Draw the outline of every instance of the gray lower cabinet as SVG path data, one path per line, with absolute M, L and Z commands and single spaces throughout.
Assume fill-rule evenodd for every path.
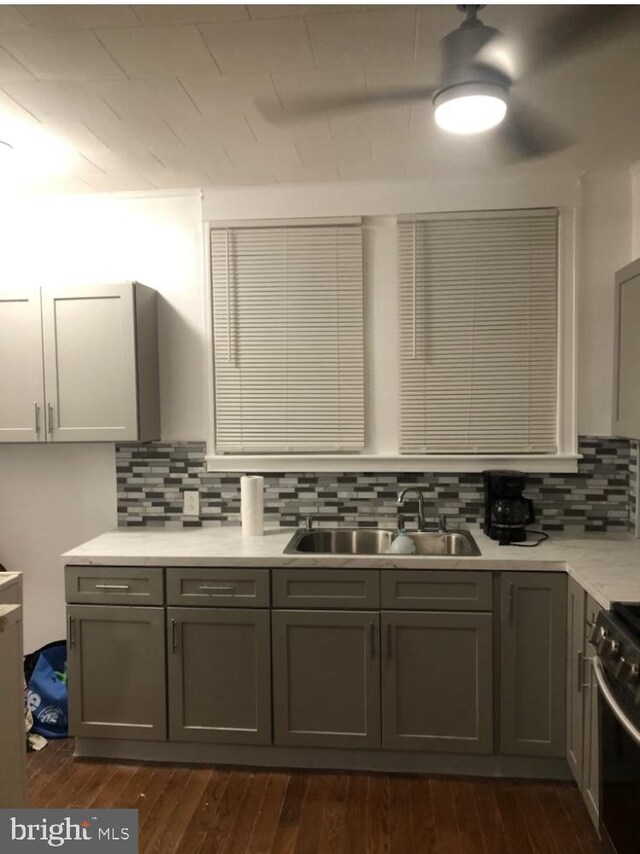
M 69 729 L 72 736 L 100 737 L 130 739 L 166 740 L 166 690 L 164 609 L 160 607 L 139 607 L 104 605 L 71 605 L 67 607 L 68 637 Z
M 600 608 L 596 602 L 591 597 L 587 595 L 586 610 L 586 618 L 584 626 L 584 643 L 587 673 L 582 698 L 582 706 L 584 715 L 583 724 L 584 728 L 583 767 L 581 786 L 583 797 L 593 822 L 597 829 L 599 820 L 599 751 L 598 688 L 592 666 L 594 651 L 588 640 L 592 626 L 596 621 Z
M 598 605 L 573 579 L 569 579 L 568 588 L 567 632 L 568 646 L 567 673 L 567 760 L 594 824 L 598 829 L 599 803 L 599 747 L 598 690 L 592 667 L 593 649 L 589 643 L 590 632 L 600 609 Z
M 271 744 L 270 614 L 266 609 L 168 607 L 167 612 L 167 640 L 170 740 L 185 741 L 246 744 Z
M 567 593 L 567 642 L 568 646 L 567 665 L 567 760 L 574 778 L 580 787 L 582 785 L 583 771 L 583 749 L 584 727 L 583 701 L 584 679 L 584 649 L 586 593 L 574 579 L 569 579 Z
M 374 748 L 380 747 L 380 616 L 378 611 L 281 610 L 272 612 L 272 627 L 274 738 L 277 745 L 325 747 Z
M 506 755 L 552 757 L 566 757 L 566 694 L 567 638 L 566 623 L 567 603 L 566 576 L 562 573 L 526 572 L 505 572 L 501 574 L 501 669 L 500 706 L 501 752 Z
M 474 754 L 491 754 L 493 749 L 493 695 L 492 662 L 493 615 L 489 613 L 427 612 L 406 612 L 382 612 L 381 621 L 383 644 L 382 684 L 383 714 L 382 744 L 384 748 Z
M 249 745 L 400 750 L 442 753 L 568 758 L 593 818 L 598 814 L 597 691 L 591 673 L 584 622 L 595 619 L 597 607 L 575 583 L 568 589 L 565 573 L 528 571 L 466 572 L 287 568 L 273 570 L 180 568 L 167 570 L 166 605 L 162 571 L 102 567 L 67 569 L 69 706 L 70 733 L 80 737 Z M 499 579 L 500 613 L 492 618 L 493 584 Z M 111 604 L 144 596 L 148 604 Z

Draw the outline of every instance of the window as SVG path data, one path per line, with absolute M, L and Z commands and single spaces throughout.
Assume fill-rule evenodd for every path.
M 214 350 L 215 414 L 215 453 L 358 452 L 364 445 L 362 228 L 359 219 L 290 223 L 238 223 L 215 225 L 210 232 Z
M 558 424 L 558 211 L 541 209 L 433 215 L 399 221 L 400 335 L 400 452 L 407 454 L 462 454 L 557 453 Z

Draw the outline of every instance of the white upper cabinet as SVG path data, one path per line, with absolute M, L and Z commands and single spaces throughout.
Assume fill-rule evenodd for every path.
M 0 366 L 21 361 L 25 348 L 36 355 L 40 373 L 35 372 L 29 400 L 33 438 L 0 429 L 2 441 L 117 441 L 158 439 L 160 434 L 159 415 L 156 292 L 137 283 L 82 288 L 43 289 L 37 303 L 37 331 L 26 348 L 24 335 L 18 328 L 0 348 Z M 26 417 L 27 390 L 5 395 L 4 375 L 0 392 L 0 427 L 12 421 L 14 400 L 21 404 L 19 425 Z M 0 322 L 3 333 L 5 321 L 0 307 Z M 43 416 L 35 423 L 39 412 Z
M 44 438 L 44 401 L 40 295 L 38 290 L 16 292 L 2 290 L 0 294 L 0 442 L 37 442 Z
M 616 320 L 614 340 L 615 344 L 614 409 L 613 418 L 613 429 L 615 434 L 627 438 L 640 439 L 640 383 L 638 379 L 638 368 L 640 364 L 640 337 L 638 333 L 640 326 L 640 259 L 626 266 L 616 274 Z

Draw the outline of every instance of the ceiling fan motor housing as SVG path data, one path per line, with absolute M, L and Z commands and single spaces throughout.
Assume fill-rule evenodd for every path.
M 484 46 L 500 36 L 500 32 L 476 19 L 466 21 L 459 27 L 441 39 L 442 63 L 441 78 L 433 99 L 435 103 L 446 91 L 458 86 L 469 84 L 499 88 L 506 99 L 511 81 L 499 70 L 483 63 L 477 63 L 476 58 Z

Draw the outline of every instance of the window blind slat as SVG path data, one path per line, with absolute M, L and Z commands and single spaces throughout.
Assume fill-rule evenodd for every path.
M 453 214 L 401 220 L 398 225 L 400 305 L 400 447 L 401 453 L 551 453 L 557 451 L 557 210 L 535 211 Z
M 221 452 L 333 452 L 362 450 L 364 443 L 363 284 L 361 225 L 354 223 L 213 227 L 210 233 L 215 372 L 216 449 Z

